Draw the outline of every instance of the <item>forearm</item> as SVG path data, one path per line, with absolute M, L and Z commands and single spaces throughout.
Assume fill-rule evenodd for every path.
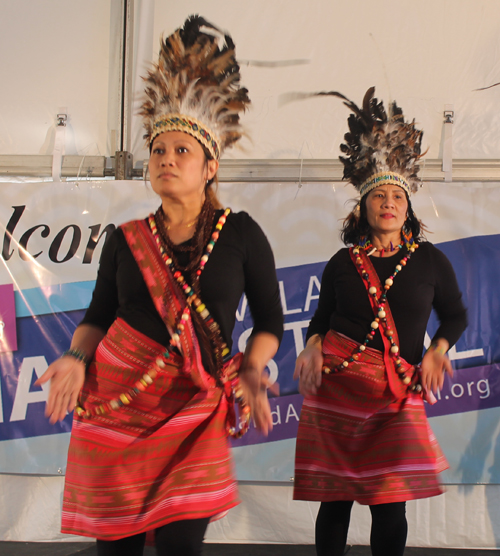
M 102 329 L 96 326 L 88 324 L 82 324 L 77 327 L 72 338 L 70 349 L 83 352 L 87 360 L 91 360 L 99 344 L 106 334 Z
M 429 350 L 434 350 L 443 355 L 446 354 L 450 346 L 450 345 L 447 339 L 440 337 L 442 338 L 434 338 L 431 343 Z
M 262 372 L 271 358 L 276 354 L 279 344 L 278 338 L 274 335 L 266 332 L 259 332 L 250 337 L 246 347 L 242 366 L 242 370 L 253 369 Z
M 322 350 L 322 344 L 324 337 L 324 335 L 315 333 L 317 334 L 314 334 L 307 340 L 306 347 L 316 347 Z

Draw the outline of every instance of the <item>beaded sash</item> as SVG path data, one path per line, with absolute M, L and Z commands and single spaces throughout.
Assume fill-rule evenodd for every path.
M 121 226 L 128 245 L 140 269 L 155 306 L 165 324 L 170 335 L 174 335 L 176 323 L 179 322 L 186 306 L 185 296 L 180 289 L 170 271 L 167 269 L 146 221 L 138 220 L 126 223 Z M 182 370 L 185 374 L 190 375 L 194 383 L 200 388 L 204 390 L 215 387 L 215 379 L 206 372 L 202 364 L 201 353 L 191 317 L 189 312 L 183 321 L 185 328 L 184 332 L 180 337 L 178 346 L 183 356 L 183 363 Z
M 391 355 L 391 343 L 384 332 L 380 329 L 380 333 L 384 346 L 384 351 L 383 355 L 386 368 L 389 386 L 396 399 L 400 399 L 408 396 L 408 388 L 400 379 L 396 371 L 395 363 Z M 349 252 L 354 265 L 360 275 L 368 293 L 368 282 L 363 277 L 363 272 L 367 272 L 369 276 L 369 283 L 377 288 L 377 297 L 380 297 L 384 289 L 370 259 L 364 250 L 360 249 L 358 254 L 353 253 L 354 249 L 352 247 Z M 399 346 L 399 341 L 396 327 L 388 301 L 386 299 L 384 309 L 386 314 L 385 318 L 388 326 L 391 330 L 394 342 Z M 367 294 L 376 318 L 378 313 L 378 304 L 374 296 Z M 356 263 L 356 257 L 361 257 L 363 264 L 363 271 Z
M 142 220 L 128 222 L 121 226 L 126 240 L 142 274 L 156 308 L 171 335 L 176 334 L 176 343 L 183 357 L 182 372 L 190 376 L 196 386 L 204 390 L 217 388 L 217 381 L 204 368 L 201 357 L 201 352 L 186 298 L 178 282 L 165 262 L 156 242 L 150 231 L 148 223 Z M 239 385 L 238 373 L 243 357 L 239 352 L 234 357 L 225 359 L 220 378 L 223 384 L 223 390 L 228 403 L 226 430 L 232 437 L 241 437 L 248 429 L 250 418 L 250 409 L 246 403 Z M 182 318 L 183 334 L 177 335 L 175 326 Z M 234 401 L 239 405 L 238 419 L 239 423 L 238 428 Z

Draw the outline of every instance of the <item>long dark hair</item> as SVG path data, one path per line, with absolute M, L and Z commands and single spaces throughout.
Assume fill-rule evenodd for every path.
M 366 204 L 368 195 L 364 195 L 359 204 L 359 211 L 357 206 L 344 220 L 341 232 L 341 239 L 346 246 L 357 245 L 363 237 L 371 235 L 371 228 L 368 222 Z M 424 232 L 427 231 L 425 226 L 416 216 L 412 208 L 411 202 L 405 190 L 408 205 L 407 212 L 407 217 L 403 226 L 403 230 L 408 233 L 410 230 L 415 241 L 420 241 L 425 240 Z

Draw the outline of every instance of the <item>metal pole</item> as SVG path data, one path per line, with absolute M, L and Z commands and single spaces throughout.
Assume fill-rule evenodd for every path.
M 120 117 L 121 121 L 119 150 L 115 154 L 115 179 L 127 180 L 132 178 L 133 160 L 132 154 L 128 152 L 129 144 L 129 136 L 130 88 L 130 77 L 132 61 L 131 57 L 133 34 L 133 11 L 134 9 L 133 0 L 124 0 L 123 5 L 122 52 L 121 91 L 121 98 Z

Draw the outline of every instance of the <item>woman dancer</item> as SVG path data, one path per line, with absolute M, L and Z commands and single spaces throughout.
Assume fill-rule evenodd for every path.
M 283 320 L 272 251 L 260 227 L 246 214 L 222 210 L 213 190 L 221 152 L 240 138 L 239 114 L 249 103 L 246 89 L 240 87 L 232 39 L 196 15 L 162 43 L 159 61 L 146 79 L 146 98 L 142 110 L 150 152 L 149 171 L 152 187 L 162 200 L 158 211 L 147 218 L 122 225 L 114 233 L 104 249 L 91 305 L 74 334 L 70 349 L 48 369 L 39 382 L 52 381 L 46 413 L 54 423 L 75 408 L 64 495 L 62 521 L 62 532 L 97 537 L 98 555 L 142 555 L 147 531 L 154 531 L 158 555 L 199 555 L 207 523 L 238 503 L 227 438 L 228 434 L 239 436 L 248 428 L 251 413 L 257 427 L 265 434 L 273 427 L 263 371 L 277 349 L 282 333 Z M 231 358 L 231 338 L 237 306 L 244 291 L 254 319 L 254 328 L 244 353 Z M 240 408 L 237 416 L 232 408 L 235 399 Z
M 342 240 L 349 247 L 339 250 L 325 267 L 317 310 L 308 329 L 306 347 L 297 360 L 295 376 L 305 397 L 300 420 L 296 454 L 295 499 L 321 501 L 316 523 L 316 548 L 318 556 L 340 556 L 344 553 L 353 501 L 369 505 L 372 514 L 371 547 L 373 556 L 402 556 L 406 543 L 407 529 L 405 501 L 441 494 L 437 474 L 448 466 L 427 423 L 422 395 L 443 386 L 444 371 L 453 374 L 446 352 L 458 339 L 466 326 L 466 313 L 453 269 L 443 253 L 422 238 L 422 224 L 413 213 L 410 198 L 420 183 L 417 175 L 422 133 L 416 129 L 413 122 L 407 123 L 395 102 L 390 105 L 388 116 L 370 88 L 367 92 L 361 109 L 340 94 L 353 113 L 349 118 L 349 132 L 345 136 L 346 144 L 341 145 L 344 176 L 360 193 L 360 202 L 344 221 Z M 422 359 L 424 335 L 432 308 L 436 310 L 441 323 Z

